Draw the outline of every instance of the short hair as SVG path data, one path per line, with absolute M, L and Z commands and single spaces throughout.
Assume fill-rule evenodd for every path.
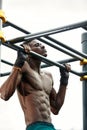
M 23 45 L 29 45 L 29 43 L 30 43 L 34 40 L 29 40 L 25 41 L 21 44 L 19 45 L 23 47 Z
M 28 44 L 34 40 L 26 40 L 28 41 L 25 41 L 21 44 Z
M 28 44 L 32 45 L 30 43 L 33 41 L 38 42 L 40 40 L 36 39 L 32 39 L 30 40 L 24 41 L 21 45 L 23 48 L 23 45 L 30 45 Z

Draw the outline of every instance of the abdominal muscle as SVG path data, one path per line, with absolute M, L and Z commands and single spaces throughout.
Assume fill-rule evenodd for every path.
M 25 118 L 26 125 L 28 125 L 37 121 L 42 121 L 51 123 L 50 110 L 49 96 L 46 92 L 39 90 L 34 90 L 36 91 L 32 91 L 29 95 L 25 96 L 21 96 L 18 92 L 18 95 L 22 109 L 23 109 Z

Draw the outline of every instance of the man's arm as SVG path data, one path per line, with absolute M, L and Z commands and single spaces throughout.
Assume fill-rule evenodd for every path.
M 20 82 L 22 74 L 21 76 L 21 73 L 19 69 L 15 69 L 15 67 L 13 67 L 13 69 L 10 75 L 7 79 L 2 85 L 0 89 L 0 96 L 3 100 L 7 100 L 12 96 L 15 91 L 15 90 Z
M 11 73 L 9 77 L 7 79 L 2 85 L 0 89 L 0 96 L 3 100 L 7 100 L 12 96 L 15 91 L 15 90 L 20 82 L 21 81 L 22 73 L 22 68 L 24 64 L 26 59 L 26 55 L 23 53 L 19 51 L 17 57 L 17 59 L 15 63 Z
M 60 70 L 61 77 L 60 80 L 60 84 L 59 89 L 57 93 L 56 92 L 53 87 L 50 97 L 51 110 L 53 114 L 57 115 L 63 104 L 65 99 L 66 89 L 67 89 L 68 81 L 69 77 L 70 65 L 65 65 L 65 66 L 67 70 L 61 69 Z

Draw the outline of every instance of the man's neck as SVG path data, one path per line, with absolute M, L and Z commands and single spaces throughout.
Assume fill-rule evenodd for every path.
M 40 71 L 41 61 L 37 59 L 29 58 L 29 61 L 28 62 L 31 68 L 40 74 Z

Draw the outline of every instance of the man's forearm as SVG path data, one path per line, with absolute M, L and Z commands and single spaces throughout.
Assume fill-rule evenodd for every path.
M 16 88 L 20 81 L 21 77 L 21 73 L 19 69 L 13 67 L 12 73 L 10 75 L 7 79 L 2 85 L 1 88 L 0 92 L 1 91 L 0 93 L 2 94 L 0 94 L 2 99 L 7 100 L 12 96 L 15 91 Z
M 56 102 L 59 109 L 61 108 L 64 102 L 65 98 L 66 91 L 67 87 L 63 85 L 60 85 L 60 87 L 56 97 Z

